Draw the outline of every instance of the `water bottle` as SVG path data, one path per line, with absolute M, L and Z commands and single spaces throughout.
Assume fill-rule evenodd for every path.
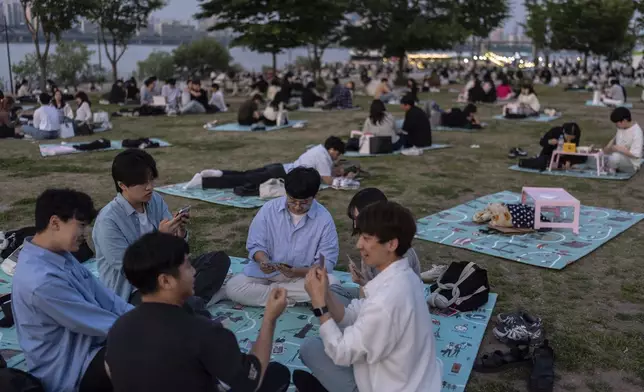
M 562 135 L 561 134 L 558 140 L 557 149 L 559 151 L 561 151 L 563 148 L 564 140 L 564 136 Z

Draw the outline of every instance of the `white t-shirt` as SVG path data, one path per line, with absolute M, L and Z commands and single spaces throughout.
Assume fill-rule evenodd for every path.
M 625 147 L 637 158 L 630 158 L 630 159 L 636 169 L 641 166 L 641 162 L 643 145 L 643 132 L 638 123 L 634 123 L 629 129 L 618 129 L 615 138 L 615 145 Z
M 76 116 L 76 120 L 78 121 L 85 122 L 92 122 L 92 112 L 90 107 L 88 103 L 87 102 L 83 102 L 77 110 Z
M 540 111 L 540 103 L 536 95 L 535 94 L 523 95 L 525 94 L 520 94 L 518 98 L 518 102 L 525 105 L 529 106 L 533 111 L 538 112 Z
M 289 213 L 290 215 L 294 226 L 297 226 L 298 224 L 306 214 L 300 214 L 302 215 L 295 214 L 289 211 Z
M 299 157 L 296 161 L 291 164 L 284 164 L 284 170 L 288 173 L 296 167 L 308 167 L 316 169 L 321 177 L 331 177 L 333 168 L 333 160 L 324 146 L 320 144 L 308 150 Z
M 50 105 L 40 106 L 34 113 L 33 122 L 34 127 L 42 131 L 60 131 L 61 126 L 60 121 L 60 115 L 57 109 Z
M 146 211 L 145 211 L 142 213 L 137 212 L 137 217 L 139 221 L 140 227 L 140 235 L 142 236 L 155 230 L 153 225 L 149 220 Z

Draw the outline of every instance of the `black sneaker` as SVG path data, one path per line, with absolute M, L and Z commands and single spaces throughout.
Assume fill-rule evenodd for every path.
M 510 158 L 516 158 L 518 155 L 517 149 L 515 148 L 513 148 L 509 151 L 508 156 Z
M 520 148 L 516 148 L 515 150 L 518 155 L 522 157 L 524 157 L 528 155 L 529 154 Z
M 494 336 L 502 342 L 508 344 L 521 344 L 540 345 L 544 338 L 544 334 L 540 318 L 534 317 L 524 312 L 512 314 L 502 314 L 498 316 L 499 320 L 504 320 L 493 329 Z

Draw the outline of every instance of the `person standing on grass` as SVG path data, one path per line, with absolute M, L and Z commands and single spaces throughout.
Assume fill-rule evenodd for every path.
M 305 339 L 300 348 L 300 355 L 303 363 L 311 370 L 312 374 L 299 370 L 294 371 L 293 380 L 297 390 L 311 392 L 366 392 L 379 391 L 440 392 L 442 385 L 442 369 L 436 355 L 431 316 L 425 299 L 423 283 L 412 269 L 404 256 L 409 249 L 416 231 L 415 221 L 410 211 L 396 203 L 383 201 L 368 206 L 359 213 L 355 229 L 359 236 L 357 246 L 365 263 L 380 272 L 364 286 L 365 298 L 353 301 L 345 308 L 331 292 L 326 269 L 315 265 L 306 275 L 305 289 L 310 297 L 314 315 L 320 320 L 319 337 Z
M 642 157 L 643 141 L 643 132 L 639 125 L 633 121 L 630 110 L 623 107 L 617 107 L 611 114 L 610 118 L 617 128 L 616 136 L 604 147 L 603 151 L 606 157 L 606 162 L 609 172 L 613 173 L 617 172 L 630 173 L 636 172 L 640 169 Z
M 130 246 L 125 253 L 123 261 L 123 271 L 126 277 L 142 295 L 142 304 L 116 321 L 108 334 L 106 362 L 110 372 L 115 392 L 173 392 L 183 390 L 193 392 L 218 392 L 223 384 L 234 391 L 285 392 L 290 385 L 290 372 L 286 366 L 270 361 L 274 333 L 277 320 L 287 306 L 287 291 L 282 288 L 274 288 L 268 296 L 259 335 L 249 354 L 241 353 L 235 334 L 218 323 L 195 315 L 186 309 L 185 302 L 194 295 L 195 270 L 190 261 L 188 244 L 180 238 L 167 233 L 153 232 L 145 235 Z
M 101 210 L 95 223 L 92 235 L 95 247 L 99 276 L 102 282 L 117 293 L 124 300 L 136 305 L 141 302 L 141 294 L 136 291 L 123 273 L 123 257 L 127 248 L 146 233 L 159 231 L 187 240 L 188 236 L 187 226 L 190 215 L 190 211 L 181 211 L 173 215 L 162 197 L 154 191 L 154 181 L 158 176 L 156 161 L 146 151 L 138 149 L 129 149 L 118 154 L 114 159 L 112 166 L 112 176 L 118 195 Z M 227 275 L 231 259 L 223 252 L 211 252 L 194 258 L 192 262 L 199 272 L 196 282 L 196 296 L 191 303 L 196 310 L 203 310 L 203 305 L 211 300 L 221 288 Z
M 112 386 L 104 365 L 105 343 L 108 331 L 119 317 L 133 308 L 101 283 L 83 266 L 72 255 L 84 241 L 86 229 L 97 214 L 89 195 L 69 189 L 49 189 L 41 194 L 36 201 L 35 214 L 36 235 L 25 240 L 24 247 L 20 253 L 12 284 L 12 307 L 19 344 L 24 352 L 28 371 L 40 380 L 46 392 L 112 392 Z
M 402 129 L 407 134 L 405 143 L 405 147 L 427 147 L 432 145 L 431 127 L 428 116 L 423 110 L 416 106 L 413 97 L 409 95 L 407 95 L 401 99 L 401 108 L 406 113 Z
M 290 305 L 310 301 L 309 296 L 304 289 L 304 278 L 314 264 L 324 263 L 328 271 L 332 271 L 337 262 L 339 248 L 337 233 L 331 214 L 315 199 L 320 187 L 320 176 L 315 169 L 300 167 L 291 171 L 285 178 L 285 196 L 268 201 L 259 211 L 250 225 L 247 242 L 250 262 L 241 273 L 231 278 L 226 285 L 227 296 L 233 301 L 246 306 L 266 306 L 273 288 L 283 288 L 288 290 L 288 300 Z M 335 283 L 338 278 L 330 277 Z
M 56 139 L 60 137 L 60 131 L 61 127 L 59 111 L 54 106 L 50 105 L 51 97 L 48 93 L 42 93 L 39 97 L 41 106 L 37 109 L 35 111 L 33 115 L 33 125 L 26 125 L 22 127 L 22 132 L 26 135 L 28 135 L 37 140 L 43 140 Z

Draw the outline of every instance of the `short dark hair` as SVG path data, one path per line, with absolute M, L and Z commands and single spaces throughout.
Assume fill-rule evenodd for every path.
M 212 83 L 212 86 L 210 86 L 214 89 L 215 89 L 219 90 L 220 88 L 219 84 L 217 83 Z
M 158 291 L 158 276 L 161 274 L 168 274 L 178 278 L 179 272 L 179 267 L 184 263 L 186 254 L 189 254 L 189 246 L 185 240 L 170 234 L 158 232 L 153 232 L 144 235 L 126 249 L 123 259 L 123 270 L 125 275 L 129 282 L 143 294 L 149 294 Z
M 152 84 L 156 81 L 155 79 L 151 77 L 151 78 L 146 79 L 144 82 L 144 84 L 146 87 L 151 85 Z
M 176 79 L 172 78 L 171 78 L 166 81 L 166 84 L 171 85 L 175 85 L 176 83 Z
M 315 169 L 306 167 L 297 167 L 287 174 L 285 181 L 285 190 L 287 195 L 298 200 L 304 200 L 317 195 L 321 182 L 320 174 Z
M 611 114 L 610 118 L 611 122 L 616 123 L 623 121 L 632 121 L 632 118 L 630 110 L 626 108 L 622 107 L 616 107 Z
M 340 84 L 340 82 L 339 78 L 334 78 L 333 81 L 334 84 L 336 85 Z
M 415 106 L 415 102 L 414 98 L 411 94 L 407 94 L 402 98 L 400 102 L 404 105 Z
M 48 105 L 51 101 L 51 96 L 47 93 L 41 93 L 39 96 L 39 98 L 41 105 Z
M 466 106 L 463 110 L 463 112 L 467 115 L 471 114 L 472 113 L 477 113 L 477 106 L 471 103 L 467 105 Z
M 401 257 L 411 248 L 411 244 L 416 232 L 416 224 L 413 216 L 409 210 L 395 202 L 385 201 L 381 201 L 369 205 L 361 211 L 356 222 L 356 232 L 359 234 L 366 234 L 376 236 L 380 243 L 385 243 L 394 239 L 398 239 L 398 246 L 395 252 L 397 256 Z
M 356 193 L 351 200 L 348 206 L 347 210 L 347 214 L 350 219 L 355 220 L 355 218 L 353 215 L 353 210 L 357 208 L 358 212 L 359 212 L 369 205 L 382 201 L 388 201 L 386 195 L 380 190 L 376 188 L 365 188 Z
M 264 100 L 261 94 L 257 93 L 252 96 L 252 100 L 255 101 L 261 101 L 259 102 L 264 103 Z
M 118 184 L 120 182 L 127 186 L 141 185 L 146 183 L 151 179 L 157 179 L 158 173 L 156 163 L 153 157 L 145 151 L 140 149 L 128 149 L 118 154 L 114 159 L 112 166 L 112 176 L 117 192 L 122 192 Z
M 35 216 L 35 227 L 37 232 L 40 233 L 47 229 L 50 220 L 52 216 L 57 216 L 64 222 L 74 219 L 89 224 L 95 219 L 97 212 L 94 207 L 92 199 L 86 194 L 81 192 L 70 189 L 47 189 L 36 199 Z
M 325 149 L 328 150 L 333 149 L 337 151 L 341 154 L 345 154 L 345 143 L 339 138 L 335 136 L 329 136 L 331 137 L 327 138 L 324 144 Z
M 88 96 L 85 92 L 81 91 L 80 91 L 76 93 L 75 98 L 81 99 L 81 105 L 83 102 L 87 102 L 91 107 L 91 103 Z
M 387 78 L 383 78 L 382 77 L 381 82 L 388 82 L 388 79 Z

